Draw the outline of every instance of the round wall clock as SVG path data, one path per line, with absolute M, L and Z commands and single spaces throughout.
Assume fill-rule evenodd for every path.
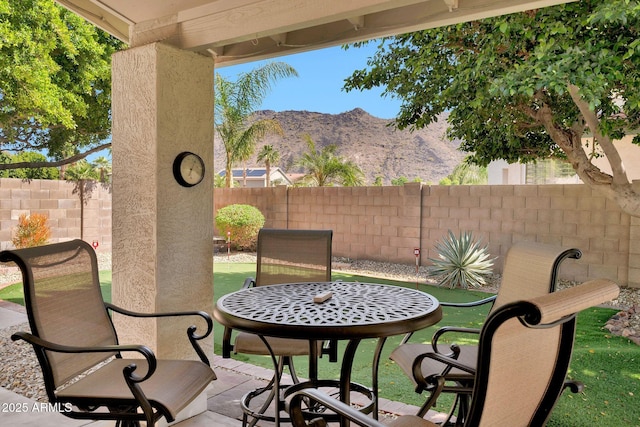
M 177 155 L 173 164 L 173 173 L 176 180 L 179 184 L 185 187 L 191 187 L 196 185 L 203 180 L 205 173 L 205 166 L 201 157 L 191 152 L 184 151 Z

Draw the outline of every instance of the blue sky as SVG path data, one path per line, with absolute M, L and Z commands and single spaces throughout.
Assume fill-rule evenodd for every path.
M 390 97 L 381 97 L 382 89 L 346 92 L 342 90 L 345 79 L 351 75 L 354 70 L 364 68 L 368 57 L 375 53 L 377 43 L 372 43 L 360 48 L 351 48 L 345 52 L 340 46 L 280 57 L 270 60 L 286 62 L 298 71 L 299 76 L 278 80 L 260 108 L 278 111 L 293 110 L 304 110 L 323 113 L 338 114 L 359 107 L 378 118 L 394 118 L 399 110 L 400 102 Z M 217 68 L 216 72 L 234 82 L 240 73 L 249 71 L 268 61 L 259 61 L 246 64 Z

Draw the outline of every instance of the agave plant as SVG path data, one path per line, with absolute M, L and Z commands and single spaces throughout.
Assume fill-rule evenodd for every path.
M 450 229 L 447 236 L 435 246 L 439 255 L 438 259 L 428 258 L 434 265 L 428 269 L 428 276 L 440 278 L 439 286 L 447 285 L 451 288 L 459 287 L 465 289 L 472 287 L 480 287 L 486 283 L 485 277 L 492 272 L 493 261 L 487 252 L 487 246 L 481 247 L 479 240 L 474 239 L 471 232 L 461 232 L 457 238 Z

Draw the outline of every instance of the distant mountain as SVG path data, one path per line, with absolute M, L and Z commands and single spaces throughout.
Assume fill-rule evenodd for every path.
M 301 135 L 308 133 L 315 142 L 318 149 L 330 144 L 336 144 L 340 155 L 353 161 L 364 171 L 367 184 L 372 184 L 377 176 L 382 176 L 384 185 L 390 185 L 390 180 L 403 176 L 411 181 L 418 177 L 424 181 L 435 184 L 442 178 L 450 174 L 454 167 L 461 162 L 466 155 L 458 150 L 460 142 L 446 139 L 445 132 L 447 126 L 445 114 L 439 116 L 438 121 L 426 128 L 412 132 L 405 130 L 400 131 L 389 125 L 390 121 L 374 117 L 359 107 L 351 111 L 335 115 L 304 111 L 288 111 L 276 112 L 268 110 L 255 112 L 255 119 L 268 118 L 278 120 L 284 131 L 284 137 L 268 136 L 257 144 L 256 153 L 265 145 L 272 144 L 282 157 L 279 167 L 289 174 L 302 172 L 294 164 L 307 149 L 306 145 Z M 215 145 L 215 162 L 216 172 L 224 168 L 224 148 L 218 139 Z M 256 163 L 255 157 L 247 163 L 247 167 L 264 166 Z

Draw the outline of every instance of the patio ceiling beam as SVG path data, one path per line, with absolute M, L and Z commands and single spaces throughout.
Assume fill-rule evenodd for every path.
M 58 4 L 82 17 L 104 31 L 121 40 L 128 43 L 129 39 L 129 27 L 135 23 L 106 5 L 89 0 L 55 0 Z
M 214 52 L 217 66 L 228 65 L 387 36 L 554 5 L 567 2 L 566 0 L 297 0 L 184 0 L 180 2 L 153 0 L 55 0 L 61 4 L 134 47 L 156 42 L 161 42 L 209 56 Z
M 264 59 L 300 52 L 409 32 L 440 27 L 483 18 L 562 3 L 562 1 L 552 1 L 546 0 L 534 1 L 514 0 L 505 2 L 499 11 L 495 9 L 496 2 L 487 0 L 458 0 L 458 7 L 450 11 L 450 4 L 441 0 L 423 2 L 395 9 L 358 16 L 298 30 L 288 31 L 285 43 L 277 43 L 267 37 L 256 37 L 247 41 L 239 41 L 231 43 L 213 42 L 213 46 L 225 45 L 224 54 L 215 59 L 218 67 L 255 60 Z M 189 49 L 188 45 L 182 48 Z
M 132 46 L 160 40 L 144 34 L 148 32 L 154 32 L 156 26 L 163 28 L 162 34 L 169 28 L 175 28 L 174 34 L 167 34 L 169 40 L 176 40 L 176 46 L 186 50 L 199 50 L 203 47 L 222 46 L 239 43 L 327 24 L 357 16 L 387 10 L 394 7 L 420 3 L 424 4 L 424 0 L 352 0 L 294 1 L 272 0 L 246 0 L 239 2 L 231 0 L 219 0 L 196 8 L 179 12 L 173 16 L 147 23 L 136 24 L 132 31 Z M 179 23 L 179 28 L 173 27 L 173 23 Z

